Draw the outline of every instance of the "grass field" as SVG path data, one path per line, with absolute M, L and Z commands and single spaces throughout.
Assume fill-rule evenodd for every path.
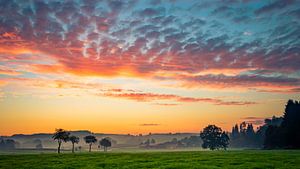
M 252 168 L 270 169 L 272 168 L 293 169 L 300 168 L 300 151 L 271 151 L 249 150 L 245 150 L 241 151 L 218 151 L 210 152 L 212 151 L 174 152 L 149 152 L 127 153 L 123 153 L 119 152 L 115 153 L 111 152 L 107 153 L 82 153 L 72 154 L 68 153 L 59 155 L 55 154 L 22 154 L 0 155 L 0 168 L 8 169 L 13 168 L 28 168 L 32 169 L 41 168 L 45 169 L 50 168 L 82 168 L 86 169 L 93 168 L 111 168 L 109 169 L 126 168 L 131 169 L 135 168 L 139 169 L 144 168 L 204 168 L 232 168 L 234 169 L 239 168 L 243 169 Z

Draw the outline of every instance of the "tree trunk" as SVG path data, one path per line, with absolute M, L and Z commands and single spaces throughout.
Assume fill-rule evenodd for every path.
M 74 143 L 72 143 L 72 153 L 74 153 Z
M 91 148 L 92 144 L 90 144 L 89 147 L 89 152 L 91 152 Z
M 58 144 L 58 151 L 57 149 L 58 154 L 60 154 L 61 142 L 58 142 L 59 146 Z

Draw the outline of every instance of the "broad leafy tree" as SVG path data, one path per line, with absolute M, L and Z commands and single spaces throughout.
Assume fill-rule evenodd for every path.
M 99 143 L 100 145 L 100 146 L 104 147 L 104 151 L 106 152 L 108 147 L 111 147 L 112 144 L 110 139 L 108 138 L 104 138 L 102 139 L 101 139 Z
M 92 143 L 93 144 L 97 142 L 97 141 L 96 137 L 92 135 L 87 135 L 89 136 L 85 136 L 84 139 L 87 144 L 89 144 L 89 152 L 91 152 Z
M 56 130 L 52 137 L 55 141 L 56 139 L 58 143 L 58 147 L 57 152 L 60 153 L 61 146 L 62 142 L 67 142 L 69 139 L 69 135 L 71 134 L 63 129 L 56 129 Z
M 69 140 L 72 144 L 72 153 L 74 153 L 74 145 L 79 143 L 79 139 L 80 141 L 79 137 L 73 135 L 69 137 Z
M 222 129 L 214 125 L 210 125 L 206 127 L 205 127 L 201 133 L 200 132 L 200 136 L 203 142 L 202 147 L 206 149 L 207 148 L 209 148 L 211 150 L 219 149 L 221 148 L 225 149 L 227 148 L 229 143 L 229 139 L 228 135 L 224 132 L 223 133 Z

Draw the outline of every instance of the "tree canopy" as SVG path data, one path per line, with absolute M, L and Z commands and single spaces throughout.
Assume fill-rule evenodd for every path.
M 111 147 L 112 144 L 109 138 L 104 138 L 100 140 L 99 144 L 104 147 L 104 151 L 107 151 L 108 146 L 109 147 Z
M 227 148 L 229 143 L 229 139 L 228 135 L 224 132 L 223 133 L 222 129 L 214 125 L 208 125 L 208 126 L 204 128 L 202 132 L 201 131 L 200 136 L 203 141 L 202 147 L 206 149 L 207 148 L 211 149 L 212 150 L 218 149 L 222 148 L 225 149 Z

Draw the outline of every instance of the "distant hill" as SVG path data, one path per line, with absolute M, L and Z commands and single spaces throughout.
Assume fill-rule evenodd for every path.
M 88 148 L 84 141 L 83 137 L 91 134 L 95 135 L 98 140 L 103 139 L 101 138 L 109 137 L 114 140 L 115 144 L 114 147 L 137 147 L 143 142 L 148 139 L 154 139 L 157 144 L 165 142 L 170 141 L 175 138 L 179 140 L 188 137 L 192 136 L 199 135 L 198 133 L 156 133 L 144 135 L 117 134 L 94 133 L 88 130 L 78 130 L 74 131 L 70 131 L 71 135 L 75 135 L 79 137 L 80 141 L 78 145 L 76 146 L 80 146 L 84 148 Z M 55 148 L 57 147 L 57 143 L 52 139 L 52 133 L 39 133 L 35 134 L 15 134 L 11 136 L 2 136 L 2 138 L 8 139 L 12 139 L 18 142 L 20 146 L 20 148 L 35 148 L 37 142 L 41 141 L 42 144 L 44 148 Z M 70 148 L 72 144 L 68 143 L 64 143 L 66 144 L 63 144 L 63 148 Z M 94 146 L 95 148 L 98 146 Z

